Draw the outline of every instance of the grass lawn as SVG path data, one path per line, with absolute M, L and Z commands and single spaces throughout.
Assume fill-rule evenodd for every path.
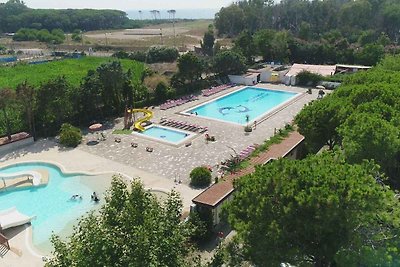
M 26 80 L 33 86 L 38 86 L 42 83 L 59 76 L 65 76 L 70 83 L 74 86 L 79 86 L 82 80 L 87 74 L 88 70 L 94 70 L 99 66 L 104 63 L 112 61 L 117 59 L 112 58 L 90 57 L 86 57 L 79 59 L 69 59 L 34 65 L 19 64 L 12 67 L 0 66 L 0 88 L 16 88 L 16 86 Z M 132 79 L 136 80 L 140 79 L 142 73 L 145 68 L 143 64 L 130 60 L 120 60 L 125 71 L 131 68 L 134 74 Z

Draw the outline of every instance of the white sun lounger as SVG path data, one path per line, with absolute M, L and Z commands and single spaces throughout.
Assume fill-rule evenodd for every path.
M 14 207 L 11 208 L 6 210 L 0 211 L 0 228 L 3 230 L 14 227 L 18 226 L 31 222 L 31 220 L 35 218 L 36 217 L 32 217 L 22 214 Z

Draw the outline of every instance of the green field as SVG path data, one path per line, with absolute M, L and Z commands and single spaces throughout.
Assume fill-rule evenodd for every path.
M 70 83 L 75 86 L 79 86 L 81 81 L 87 74 L 88 70 L 94 70 L 103 63 L 115 60 L 117 60 L 112 58 L 86 57 L 79 59 L 69 59 L 34 65 L 22 65 L 24 64 L 8 67 L 4 66 L 0 67 L 0 88 L 15 88 L 19 84 L 26 81 L 34 86 L 38 86 L 42 83 L 59 76 L 65 76 Z M 143 64 L 130 60 L 120 60 L 125 71 L 129 69 L 133 70 L 135 80 L 140 79 L 142 73 L 145 67 Z

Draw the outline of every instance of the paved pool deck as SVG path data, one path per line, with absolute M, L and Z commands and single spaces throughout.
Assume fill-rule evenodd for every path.
M 184 146 L 176 147 L 132 135 L 112 135 L 113 129 L 123 129 L 123 119 L 119 118 L 111 123 L 112 127 L 106 130 L 107 140 L 93 146 L 88 146 L 86 142 L 94 139 L 95 135 L 87 134 L 83 143 L 74 149 L 62 149 L 53 139 L 39 140 L 32 145 L 5 155 L 0 155 L 0 167 L 24 161 L 44 161 L 61 165 L 69 172 L 111 173 L 120 173 L 130 177 L 139 177 L 147 188 L 163 191 L 177 190 L 182 196 L 185 212 L 189 209 L 192 199 L 202 191 L 188 186 L 190 171 L 195 167 L 205 165 L 214 167 L 220 162 L 239 152 L 250 144 L 261 143 L 272 136 L 275 130 L 284 127 L 286 123 L 290 123 L 303 106 L 311 101 L 316 99 L 318 90 L 313 90 L 312 94 L 304 94 L 292 103 L 264 121 L 257 124 L 256 130 L 249 134 L 245 134 L 243 126 L 211 120 L 194 116 L 181 115 L 180 112 L 207 101 L 238 89 L 238 86 L 209 97 L 201 97 L 196 101 L 163 111 L 155 106 L 153 122 L 158 123 L 162 117 L 177 120 L 208 127 L 208 134 L 216 137 L 216 142 L 205 142 L 204 134 L 198 134 L 192 141 L 189 147 Z M 29 248 L 31 226 L 21 226 L 6 232 L 11 238 L 10 243 L 12 250 L 0 258 L 0 266 L 44 266 L 41 255 Z M 307 90 L 303 88 L 268 84 L 260 84 L 259 87 L 303 93 Z M 131 142 L 139 143 L 137 148 L 131 148 Z M 113 142 L 115 137 L 122 138 L 120 143 Z M 153 152 L 147 152 L 145 147 L 153 147 Z
M 213 167 L 217 164 L 229 158 L 236 153 L 238 154 L 249 145 L 256 143 L 260 144 L 274 135 L 274 131 L 284 127 L 286 123 L 291 123 L 297 113 L 309 102 L 316 99 L 318 90 L 314 89 L 312 94 L 304 94 L 306 89 L 297 87 L 268 84 L 260 84 L 256 87 L 288 91 L 302 94 L 297 100 L 262 122 L 258 122 L 255 130 L 249 134 L 245 134 L 243 126 L 194 116 L 182 115 L 181 112 L 195 106 L 233 91 L 242 87 L 235 87 L 209 97 L 200 96 L 199 100 L 190 102 L 183 105 L 162 111 L 157 106 L 153 110 L 154 114 L 153 123 L 159 123 L 161 118 L 166 118 L 198 125 L 209 128 L 208 135 L 216 137 L 216 142 L 206 142 L 204 134 L 197 134 L 195 138 L 191 140 L 191 146 L 187 147 L 184 145 L 177 147 L 146 139 L 133 134 L 129 135 L 118 135 L 112 134 L 114 129 L 123 129 L 123 118 L 117 119 L 113 129 L 106 129 L 107 140 L 93 146 L 82 145 L 78 148 L 94 155 L 100 156 L 125 165 L 131 166 L 139 170 L 157 175 L 168 180 L 180 180 L 185 184 L 189 184 L 189 173 L 193 168 L 204 165 Z M 138 143 L 138 148 L 131 148 L 132 142 Z M 147 152 L 145 147 L 153 147 L 153 152 Z M 120 144 L 114 141 L 116 137 L 121 139 Z M 90 134 L 86 138 L 93 138 Z

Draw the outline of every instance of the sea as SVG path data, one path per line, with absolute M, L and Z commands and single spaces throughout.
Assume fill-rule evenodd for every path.
M 175 18 L 180 19 L 214 19 L 216 13 L 220 11 L 219 7 L 214 9 L 176 9 Z M 129 18 L 134 19 L 142 20 L 147 19 L 155 19 L 150 10 L 130 10 L 125 13 L 127 13 Z M 157 19 L 171 19 L 170 15 L 167 10 L 157 10 L 161 13 L 157 13 Z

